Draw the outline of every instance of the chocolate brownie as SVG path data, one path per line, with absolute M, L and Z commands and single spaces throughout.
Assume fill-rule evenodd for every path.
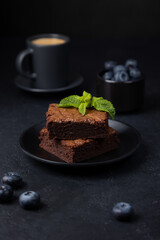
M 49 136 L 51 139 L 53 138 L 74 140 L 75 139 L 100 138 L 106 138 L 107 136 L 108 122 L 108 114 L 105 112 L 98 111 L 94 109 L 87 109 L 86 112 L 85 116 L 79 113 L 78 109 L 74 108 L 61 108 L 56 104 L 50 104 L 49 107 L 48 111 L 46 114 L 46 126 L 49 132 Z
M 119 141 L 117 135 L 117 131 L 110 127 L 109 128 L 109 134 L 107 138 L 97 139 L 84 139 L 68 140 L 50 139 L 49 136 L 48 130 L 45 128 L 42 129 L 40 133 L 40 147 L 52 154 L 56 155 L 58 157 L 68 163 L 80 162 L 86 159 L 88 159 L 117 148 L 118 147 L 118 143 Z

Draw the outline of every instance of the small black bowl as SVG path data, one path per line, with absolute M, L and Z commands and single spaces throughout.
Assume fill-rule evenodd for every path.
M 144 87 L 145 83 L 144 79 L 144 75 L 139 79 L 135 80 L 131 80 L 126 82 L 118 82 L 111 80 L 107 80 L 103 78 L 103 76 L 106 71 L 107 70 L 102 70 L 104 71 L 99 72 L 97 76 L 96 86 L 96 90 L 97 96 L 101 96 L 112 102 L 116 110 L 116 112 L 130 112 L 136 110 L 138 110 L 141 106 L 144 100 Z

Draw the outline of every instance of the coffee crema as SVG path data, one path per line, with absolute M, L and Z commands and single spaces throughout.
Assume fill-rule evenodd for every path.
M 66 42 L 66 40 L 58 38 L 38 38 L 40 39 L 36 39 L 32 41 L 33 44 L 38 45 L 55 45 L 62 44 Z

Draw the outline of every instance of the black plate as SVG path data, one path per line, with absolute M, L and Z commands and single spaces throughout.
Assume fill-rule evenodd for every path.
M 21 89 L 25 91 L 31 92 L 44 94 L 49 93 L 55 93 L 62 92 L 73 89 L 77 87 L 82 84 L 83 80 L 84 80 L 82 76 L 76 73 L 71 73 L 69 79 L 69 85 L 65 86 L 66 87 L 51 89 L 39 89 L 34 86 L 34 80 L 29 79 L 19 75 L 16 77 L 15 82 L 16 86 Z
M 55 165 L 66 166 L 74 166 L 78 167 L 95 165 L 108 164 L 121 160 L 129 156 L 135 152 L 139 146 L 141 142 L 141 137 L 140 135 L 135 128 L 132 127 L 125 123 L 113 120 L 109 120 L 109 126 L 110 126 L 117 130 L 119 134 L 120 142 L 118 149 L 112 151 L 104 154 L 85 161 L 80 163 L 67 163 L 63 161 L 55 156 L 47 152 L 39 147 L 39 139 L 38 139 L 40 131 L 45 125 L 45 123 L 40 123 L 35 125 L 23 132 L 20 138 L 20 145 L 24 153 L 33 158 L 36 160 Z

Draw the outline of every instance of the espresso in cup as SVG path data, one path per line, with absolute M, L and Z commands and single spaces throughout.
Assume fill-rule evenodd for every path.
M 57 34 L 45 34 L 36 36 L 27 39 L 27 49 L 21 52 L 17 57 L 16 62 L 16 66 L 19 73 L 25 77 L 33 80 L 35 88 L 42 89 L 49 89 L 62 88 L 68 85 L 69 81 L 69 47 L 70 41 L 69 37 L 63 35 Z M 28 55 L 32 55 L 32 63 L 33 73 L 27 74 L 29 73 L 24 72 L 23 67 L 22 68 L 24 58 L 28 56 Z
M 66 41 L 64 39 L 56 38 L 38 38 L 40 39 L 36 39 L 32 41 L 33 44 L 40 45 L 51 45 L 64 44 Z

